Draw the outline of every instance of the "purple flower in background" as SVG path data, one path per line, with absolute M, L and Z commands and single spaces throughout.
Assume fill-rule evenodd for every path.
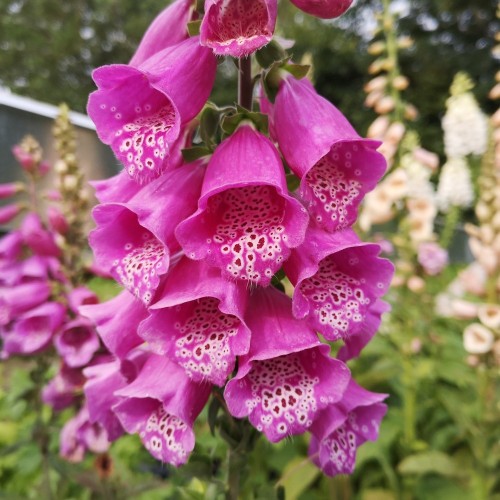
M 423 268 L 426 274 L 433 276 L 439 275 L 448 263 L 448 251 L 435 242 L 424 242 L 419 244 L 418 249 L 418 262 Z
M 72 405 L 77 401 L 78 397 L 77 393 L 81 390 L 85 381 L 85 377 L 82 372 L 81 368 L 72 368 L 63 364 L 59 371 L 49 383 L 42 389 L 42 398 L 43 402 L 51 406 L 54 410 L 58 411 L 66 408 Z
M 277 442 L 288 436 L 302 433 L 311 426 L 319 411 L 341 399 L 350 378 L 349 370 L 345 364 L 329 356 L 329 346 L 320 343 L 312 329 L 303 321 L 294 318 L 291 309 L 291 300 L 273 287 L 265 289 L 259 288 L 251 295 L 246 316 L 247 323 L 252 332 L 250 350 L 247 355 L 240 357 L 238 371 L 235 377 L 228 382 L 224 394 L 229 411 L 234 416 L 240 418 L 248 416 L 251 424 L 265 435 L 272 442 Z
M 219 267 L 224 275 L 231 279 L 239 279 L 266 286 L 290 254 L 290 249 L 298 246 L 303 240 L 308 221 L 306 211 L 297 200 L 289 196 L 282 165 L 279 155 L 271 141 L 248 125 L 242 125 L 236 132 L 218 146 L 208 165 L 198 205 L 198 211 L 177 227 L 176 236 L 188 257 L 196 260 L 205 259 L 211 265 Z
M 376 151 L 379 142 L 361 138 L 338 109 L 317 93 L 311 83 L 307 79 L 298 80 L 290 75 L 282 80 L 276 99 L 273 112 L 274 128 L 279 146 L 289 166 L 301 180 L 299 190 L 300 194 L 317 224 L 329 231 L 347 228 L 355 222 L 359 204 L 367 192 L 373 189 L 385 171 L 386 165 L 384 157 Z
M 357 449 L 368 440 L 375 441 L 378 437 L 380 422 L 386 412 L 387 408 L 382 402 L 388 395 L 369 392 L 351 380 L 340 402 L 329 406 L 320 413 L 310 430 L 312 435 L 309 451 L 312 460 L 329 476 L 352 473 L 354 469 Z
M 230 55 L 234 57 L 245 57 L 270 42 L 273 37 L 277 14 L 277 0 L 205 0 L 205 14 L 202 21 L 200 36 L 202 45 L 212 48 L 216 55 Z
M 379 244 L 362 243 L 352 230 L 347 230 L 330 233 L 311 226 L 306 234 L 305 243 L 293 251 L 291 257 L 285 264 L 284 269 L 291 282 L 295 287 L 293 297 L 293 313 L 298 318 L 307 318 L 311 326 L 323 334 L 327 340 L 345 339 L 357 334 L 362 328 L 371 307 L 377 299 L 387 291 L 395 268 L 389 260 L 378 257 L 380 250 Z
M 234 368 L 236 357 L 248 352 L 250 341 L 250 332 L 243 320 L 244 310 L 246 303 L 246 289 L 244 284 L 225 281 L 217 268 L 211 267 L 202 261 L 192 261 L 184 257 L 171 272 L 166 281 L 159 299 L 150 309 L 151 316 L 140 324 L 139 331 L 140 335 L 157 354 L 164 354 L 184 368 L 189 376 L 196 382 L 208 381 L 222 387 Z
M 104 66 L 95 70 L 92 76 L 99 89 L 90 95 L 88 106 L 88 113 L 96 125 L 99 138 L 106 144 L 110 145 L 118 159 L 123 163 L 130 176 L 140 183 L 148 182 L 157 177 L 169 167 L 170 150 L 181 134 L 181 125 L 187 123 L 197 115 L 205 103 L 211 91 L 215 79 L 216 61 L 211 51 L 199 45 L 199 39 L 194 37 L 156 53 L 136 68 L 128 65 L 116 65 Z
M 71 367 L 82 367 L 89 363 L 93 356 L 100 347 L 99 339 L 95 331 L 93 324 L 84 318 L 77 318 L 66 323 L 59 333 L 54 337 L 54 344 L 57 351 L 67 365 Z
M 122 399 L 113 409 L 127 433 L 137 433 L 147 450 L 158 460 L 177 466 L 185 463 L 194 447 L 195 439 L 192 425 L 204 406 L 210 393 L 210 384 L 198 384 L 190 380 L 183 369 L 164 357 L 152 354 L 146 362 L 136 379 L 130 384 L 114 393 Z
M 90 422 L 87 408 L 84 405 L 77 415 L 72 418 L 66 423 L 61 431 L 60 440 L 60 455 L 67 460 L 71 462 L 78 462 L 82 461 L 87 450 L 96 453 L 103 453 L 107 451 L 110 444 L 108 440 L 106 430 L 99 424 Z
M 90 233 L 89 241 L 94 253 L 97 265 L 110 271 L 112 276 L 147 305 L 151 302 L 162 276 L 168 272 L 171 254 L 181 248 L 174 236 L 174 231 L 177 225 L 195 210 L 205 169 L 204 164 L 199 161 L 167 173 L 146 186 L 126 203 L 109 203 L 98 205 L 92 213 L 98 227 Z M 113 233 L 113 238 L 108 237 Z
M 21 224 L 20 229 L 24 244 L 28 246 L 35 255 L 48 256 L 58 257 L 61 252 L 55 241 L 53 234 L 44 228 L 39 216 L 33 212 L 26 215 Z

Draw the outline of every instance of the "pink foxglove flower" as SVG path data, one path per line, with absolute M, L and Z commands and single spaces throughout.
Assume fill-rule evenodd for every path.
M 109 447 L 109 443 L 105 429 L 99 424 L 92 424 L 89 420 L 88 409 L 84 406 L 77 415 L 68 421 L 62 429 L 60 437 L 60 455 L 70 462 L 78 462 L 82 461 L 87 450 L 96 453 L 103 453 L 107 451 Z
M 141 185 L 131 179 L 127 172 L 123 170 L 118 174 L 112 177 L 106 179 L 89 182 L 95 191 L 95 196 L 100 203 L 114 202 L 125 203 L 137 193 L 141 189 Z
M 293 4 L 303 11 L 309 14 L 320 18 L 327 19 L 335 18 L 341 16 L 351 5 L 353 0 L 290 0 Z
M 291 257 L 285 264 L 284 269 L 291 282 L 295 286 L 293 298 L 293 312 L 297 318 L 306 318 L 313 328 L 322 333 L 326 339 L 331 341 L 348 338 L 358 333 L 363 327 L 370 308 L 388 289 L 395 268 L 390 261 L 377 257 L 381 250 L 378 244 L 362 243 L 351 229 L 329 233 L 311 226 L 306 234 L 305 243 L 292 251 Z
M 0 207 L 0 224 L 6 224 L 10 222 L 22 212 L 23 208 L 22 204 L 17 203 L 13 203 Z
M 166 281 L 159 300 L 150 307 L 151 316 L 140 324 L 139 333 L 156 353 L 163 354 L 183 367 L 191 378 L 196 382 L 207 381 L 222 386 L 234 368 L 236 357 L 248 353 L 250 341 L 250 332 L 243 320 L 247 292 L 245 284 L 225 281 L 221 276 L 219 269 L 209 266 L 204 262 L 183 258 L 170 273 Z
M 211 387 L 207 384 L 198 384 L 190 380 L 182 368 L 163 357 L 152 354 L 146 362 L 136 379 L 124 388 L 114 393 L 123 400 L 112 408 L 128 434 L 137 433 L 147 450 L 157 459 L 175 466 L 184 464 L 194 447 L 195 438 L 192 426 L 208 399 Z
M 201 26 L 200 36 L 202 45 L 212 48 L 215 54 L 237 57 L 245 57 L 270 42 L 273 37 L 277 14 L 277 0 L 205 0 L 205 13 Z
M 248 416 L 251 424 L 266 435 L 271 442 L 277 442 L 288 436 L 302 433 L 311 426 L 319 411 L 341 399 L 350 378 L 349 370 L 345 364 L 329 356 L 330 347 L 320 343 L 314 331 L 303 321 L 294 318 L 291 309 L 291 300 L 272 286 L 266 289 L 258 288 L 251 296 L 246 317 L 248 325 L 252 332 L 250 350 L 247 355 L 240 357 L 238 371 L 235 377 L 228 382 L 224 394 L 227 405 L 232 415 L 239 418 Z
M 42 389 L 42 399 L 44 403 L 50 405 L 54 410 L 58 411 L 66 408 L 74 404 L 77 400 L 77 392 L 81 390 L 85 382 L 85 378 L 80 368 L 71 368 L 63 364 L 58 372 L 46 386 Z
M 168 47 L 183 41 L 188 37 L 187 24 L 191 20 L 193 13 L 193 0 L 176 0 L 164 9 L 152 22 L 145 33 L 129 64 L 131 66 L 137 67 L 154 54 Z
M 51 341 L 53 336 L 62 324 L 65 318 L 65 308 L 61 304 L 53 302 L 47 302 L 19 316 L 12 324 L 7 327 L 0 327 L 0 336 L 3 341 L 2 352 L 0 355 L 4 359 L 13 354 L 31 354 L 41 351 L 47 347 Z
M 339 474 L 351 474 L 354 469 L 357 449 L 368 440 L 375 441 L 378 437 L 380 422 L 386 412 L 387 408 L 382 402 L 388 395 L 373 393 L 364 389 L 351 380 L 342 400 L 338 404 L 331 405 L 321 412 L 311 428 L 312 437 L 309 450 L 309 454 L 313 460 L 327 475 L 332 476 Z
M 49 206 L 47 209 L 47 215 L 48 221 L 52 230 L 60 234 L 65 234 L 69 228 L 69 224 L 61 210 L 57 207 L 53 206 Z
M 53 234 L 44 228 L 39 216 L 34 213 L 29 213 L 23 220 L 21 224 L 20 229 L 25 244 L 30 247 L 33 253 L 44 256 L 51 256 L 58 257 L 61 252 L 55 241 Z
M 5 325 L 14 320 L 21 314 L 42 304 L 48 300 L 51 292 L 50 284 L 46 281 L 39 281 L 37 280 L 4 287 L 0 286 L 0 325 Z
M 94 325 L 84 318 L 77 318 L 63 325 L 65 326 L 58 332 L 54 339 L 54 344 L 57 351 L 67 365 L 71 367 L 82 367 L 88 364 L 100 346 L 99 339 L 95 331 Z
M 198 260 L 205 259 L 209 264 L 221 268 L 223 275 L 231 279 L 239 279 L 266 286 L 290 254 L 290 249 L 296 247 L 302 243 L 308 222 L 307 212 L 298 201 L 289 196 L 281 160 L 271 141 L 248 125 L 241 125 L 237 131 L 218 146 L 208 165 L 198 205 L 198 211 L 179 225 L 176 231 L 177 238 L 189 258 Z
M 4 199 L 13 196 L 23 190 L 23 184 L 19 182 L 10 182 L 12 183 L 8 183 L 0 184 L 0 199 Z
M 341 113 L 328 101 L 316 93 L 315 89 L 307 79 L 298 80 L 290 75 L 282 80 L 274 106 L 274 128 L 279 146 L 289 166 L 301 180 L 299 192 L 317 223 L 329 231 L 347 228 L 356 221 L 358 205 L 368 191 L 372 190 L 385 171 L 386 165 L 384 157 L 375 150 L 381 142 L 360 137 Z
M 216 61 L 210 50 L 199 45 L 199 38 L 193 37 L 159 52 L 148 59 L 137 68 L 127 65 L 116 65 L 104 66 L 95 70 L 92 75 L 99 89 L 90 95 L 88 106 L 88 113 L 95 123 L 99 137 L 104 143 L 110 145 L 117 158 L 123 163 L 130 176 L 140 183 L 148 182 L 158 176 L 169 167 L 170 149 L 181 134 L 181 125 L 187 123 L 197 115 L 205 103 L 211 91 L 215 79 Z
M 131 350 L 144 342 L 137 334 L 137 328 L 140 322 L 146 318 L 149 314 L 143 303 L 126 290 L 124 291 L 109 301 L 93 305 L 84 305 L 80 306 L 79 311 L 81 315 L 90 319 L 94 324 L 102 341 L 111 353 L 120 359 L 124 359 Z
M 79 286 L 69 291 L 67 295 L 69 307 L 74 314 L 77 315 L 79 314 L 79 307 L 83 305 L 90 305 L 99 303 L 98 297 L 91 290 L 84 286 Z
M 150 303 L 159 284 L 161 276 L 168 272 L 171 255 L 180 248 L 174 234 L 175 227 L 195 210 L 203 179 L 205 168 L 202 162 L 195 162 L 167 173 L 147 185 L 125 204 L 121 203 L 110 203 L 98 205 L 92 213 L 98 227 L 90 235 L 89 241 L 92 248 L 98 265 L 109 270 L 113 277 L 147 305 Z

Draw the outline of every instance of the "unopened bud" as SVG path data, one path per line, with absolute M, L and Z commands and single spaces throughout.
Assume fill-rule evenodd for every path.
M 490 351 L 493 345 L 494 338 L 493 334 L 489 329 L 478 323 L 469 324 L 464 331 L 463 336 L 464 347 L 467 352 L 471 354 L 484 354 Z
M 490 91 L 488 95 L 489 98 L 493 100 L 496 100 L 500 98 L 500 83 L 497 83 Z
M 63 181 L 64 187 L 67 190 L 73 190 L 77 187 L 78 183 L 78 179 L 76 176 L 72 175 L 67 175 L 69 176 L 65 176 Z
M 383 75 L 376 77 L 372 79 L 367 83 L 366 83 L 364 87 L 364 92 L 369 93 L 376 90 L 384 90 L 387 84 L 387 77 Z
M 415 293 L 421 293 L 425 288 L 425 282 L 421 277 L 417 276 L 412 276 L 407 280 L 407 285 L 410 290 Z
M 438 155 L 423 148 L 419 147 L 414 149 L 412 153 L 414 158 L 428 168 L 433 171 L 437 170 L 439 163 L 439 157 Z
M 8 198 L 17 194 L 25 189 L 25 185 L 23 183 L 19 182 L 14 182 L 10 183 L 0 184 L 0 199 L 3 199 Z
M 389 96 L 384 96 L 376 102 L 374 109 L 379 114 L 386 114 L 394 110 L 395 108 L 395 103 L 393 98 Z
M 377 41 L 369 45 L 368 50 L 367 50 L 370 55 L 377 56 L 383 53 L 386 47 L 386 46 L 385 42 L 381 41 Z
M 387 141 L 392 142 L 398 144 L 402 139 L 405 133 L 406 129 L 405 125 L 400 122 L 395 122 L 390 125 L 384 138 Z
M 392 84 L 394 88 L 401 91 L 406 89 L 409 85 L 409 81 L 408 78 L 402 75 L 399 75 L 393 79 Z
M 0 224 L 5 224 L 9 222 L 15 218 L 25 207 L 21 204 L 17 203 L 13 203 L 0 207 Z
M 397 42 L 400 49 L 407 49 L 413 46 L 413 42 L 414 43 L 412 38 L 408 36 L 402 36 L 398 38 Z
M 418 116 L 418 111 L 415 106 L 414 106 L 410 104 L 405 105 L 404 116 L 407 120 L 412 121 L 414 121 Z
M 384 96 L 384 94 L 382 90 L 374 90 L 369 93 L 366 97 L 364 102 L 365 106 L 369 107 L 370 108 L 374 107 Z
M 68 166 L 66 162 L 65 161 L 60 159 L 59 161 L 58 159 L 54 165 L 54 171 L 60 175 L 61 175 L 65 174 L 68 170 Z
M 389 118 L 386 116 L 378 116 L 373 122 L 368 129 L 367 133 L 367 137 L 372 138 L 382 138 L 387 130 L 390 124 Z

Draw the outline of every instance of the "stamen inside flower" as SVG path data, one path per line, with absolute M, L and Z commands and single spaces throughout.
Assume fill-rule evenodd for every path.
M 262 185 L 230 189 L 211 198 L 208 203 L 205 220 L 210 219 L 210 231 L 212 236 L 207 239 L 209 259 L 224 270 L 230 277 L 261 284 L 267 284 L 289 254 L 285 229 L 283 222 L 285 217 L 285 201 L 273 187 Z
M 211 297 L 208 297 L 183 305 L 179 314 L 183 319 L 173 325 L 179 336 L 175 342 L 175 357 L 178 364 L 185 368 L 189 375 L 196 381 L 207 380 L 218 385 L 222 386 L 234 367 L 235 361 L 235 356 L 230 347 L 230 339 L 238 333 L 239 321 L 235 316 L 222 313 L 218 307 L 219 300 Z

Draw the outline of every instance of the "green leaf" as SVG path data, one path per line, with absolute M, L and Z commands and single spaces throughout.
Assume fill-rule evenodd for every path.
M 285 490 L 287 500 L 296 500 L 318 477 L 321 473 L 319 469 L 310 461 L 302 457 L 298 457 L 289 462 L 283 473 L 281 480 L 278 482 L 277 487 L 282 486 Z
M 263 68 L 267 68 L 271 66 L 276 62 L 281 61 L 287 58 L 287 53 L 276 40 L 272 40 L 271 42 L 259 50 L 255 53 L 256 59 L 259 65 Z
M 413 475 L 436 474 L 444 476 L 458 476 L 462 474 L 462 471 L 458 468 L 453 460 L 447 455 L 439 451 L 429 451 L 422 453 L 408 456 L 404 460 L 400 462 L 397 468 L 400 473 L 404 475 Z
M 198 159 L 212 154 L 212 152 L 209 148 L 201 146 L 195 146 L 195 147 L 184 149 L 182 151 L 182 155 L 185 162 L 189 163 Z
M 219 125 L 220 121 L 221 111 L 211 105 L 207 105 L 204 109 L 201 114 L 200 118 L 200 122 L 199 131 L 201 138 L 207 147 L 211 147 L 214 142 L 214 138 L 217 132 Z
M 212 397 L 211 401 L 208 408 L 208 418 L 207 418 L 210 429 L 210 431 L 213 436 L 215 435 L 215 431 L 217 416 L 219 411 L 222 406 L 221 403 L 217 397 Z

